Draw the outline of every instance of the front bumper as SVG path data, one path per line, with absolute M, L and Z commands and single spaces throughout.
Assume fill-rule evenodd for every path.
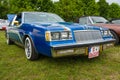
M 83 54 L 88 55 L 88 48 L 91 46 L 99 46 L 100 47 L 100 51 L 101 53 L 104 49 L 114 46 L 115 39 L 110 39 L 112 40 L 105 40 L 93 42 L 82 43 L 72 44 L 66 45 L 52 46 L 52 51 L 51 49 L 52 53 L 51 51 L 53 57 L 60 57 L 64 56 L 77 55 Z

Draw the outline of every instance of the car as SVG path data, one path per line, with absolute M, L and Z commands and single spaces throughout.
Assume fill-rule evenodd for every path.
M 0 19 L 0 30 L 5 30 L 8 25 L 9 25 L 9 21 L 8 20 Z
M 21 12 L 23 13 L 15 14 L 12 19 L 12 17 L 10 15 L 8 16 L 11 22 L 10 22 L 9 26 L 6 31 L 7 44 L 9 45 L 15 43 L 23 47 L 24 47 L 25 51 L 26 57 L 28 60 L 35 60 L 39 58 L 39 54 L 45 55 L 51 57 L 59 57 L 68 56 L 79 55 L 83 54 L 88 56 L 88 58 L 93 58 L 99 56 L 99 53 L 103 51 L 103 50 L 112 46 L 114 46 L 114 41 L 115 41 L 112 37 L 110 31 L 107 29 L 91 26 L 90 27 L 88 26 L 80 25 L 76 23 L 65 22 L 62 18 L 57 15 L 53 13 L 41 12 Z
M 80 25 L 81 24 L 95 26 L 97 26 L 107 28 L 110 30 L 114 38 L 115 40 L 116 38 L 115 44 L 119 44 L 120 42 L 120 24 L 113 24 L 108 21 L 108 20 L 103 17 L 99 16 L 84 16 L 80 17 L 78 21 Z
M 120 24 L 120 18 L 116 19 L 112 19 L 109 21 L 113 24 Z

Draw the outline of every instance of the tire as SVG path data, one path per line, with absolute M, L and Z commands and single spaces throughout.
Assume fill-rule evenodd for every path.
M 119 44 L 119 38 L 117 34 L 113 31 L 111 31 L 111 35 L 112 34 L 114 39 L 116 39 L 115 44 L 115 45 Z
M 36 60 L 37 60 L 39 55 L 37 54 L 33 45 L 32 41 L 28 36 L 25 40 L 25 50 L 26 58 L 29 60 L 33 60 L 31 61 Z
M 9 35 L 6 35 L 7 39 L 6 41 L 8 45 L 10 45 L 14 43 L 9 37 Z

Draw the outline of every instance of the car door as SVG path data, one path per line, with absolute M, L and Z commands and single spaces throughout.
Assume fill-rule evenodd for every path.
M 13 18 L 13 19 L 9 26 L 10 26 L 8 30 L 8 32 L 9 38 L 18 43 L 23 43 L 22 38 L 23 34 L 23 30 L 19 27 L 21 27 L 21 16 L 17 15 Z

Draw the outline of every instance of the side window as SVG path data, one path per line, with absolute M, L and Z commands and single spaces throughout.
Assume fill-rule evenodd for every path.
M 17 15 L 15 15 L 15 16 L 10 23 L 9 26 L 14 27 L 15 26 L 15 22 Z
M 87 17 L 81 17 L 83 18 L 79 18 L 79 24 L 85 25 L 86 23 L 87 25 Z
M 13 27 L 11 26 L 15 27 L 16 26 L 17 27 L 21 24 L 22 20 L 21 22 L 22 19 L 21 14 L 17 14 L 19 15 L 15 15 L 15 16 L 11 22 L 10 22 L 9 26 L 10 26 Z
M 15 20 L 18 26 L 19 25 L 21 24 L 21 14 L 17 15 L 17 16 Z

